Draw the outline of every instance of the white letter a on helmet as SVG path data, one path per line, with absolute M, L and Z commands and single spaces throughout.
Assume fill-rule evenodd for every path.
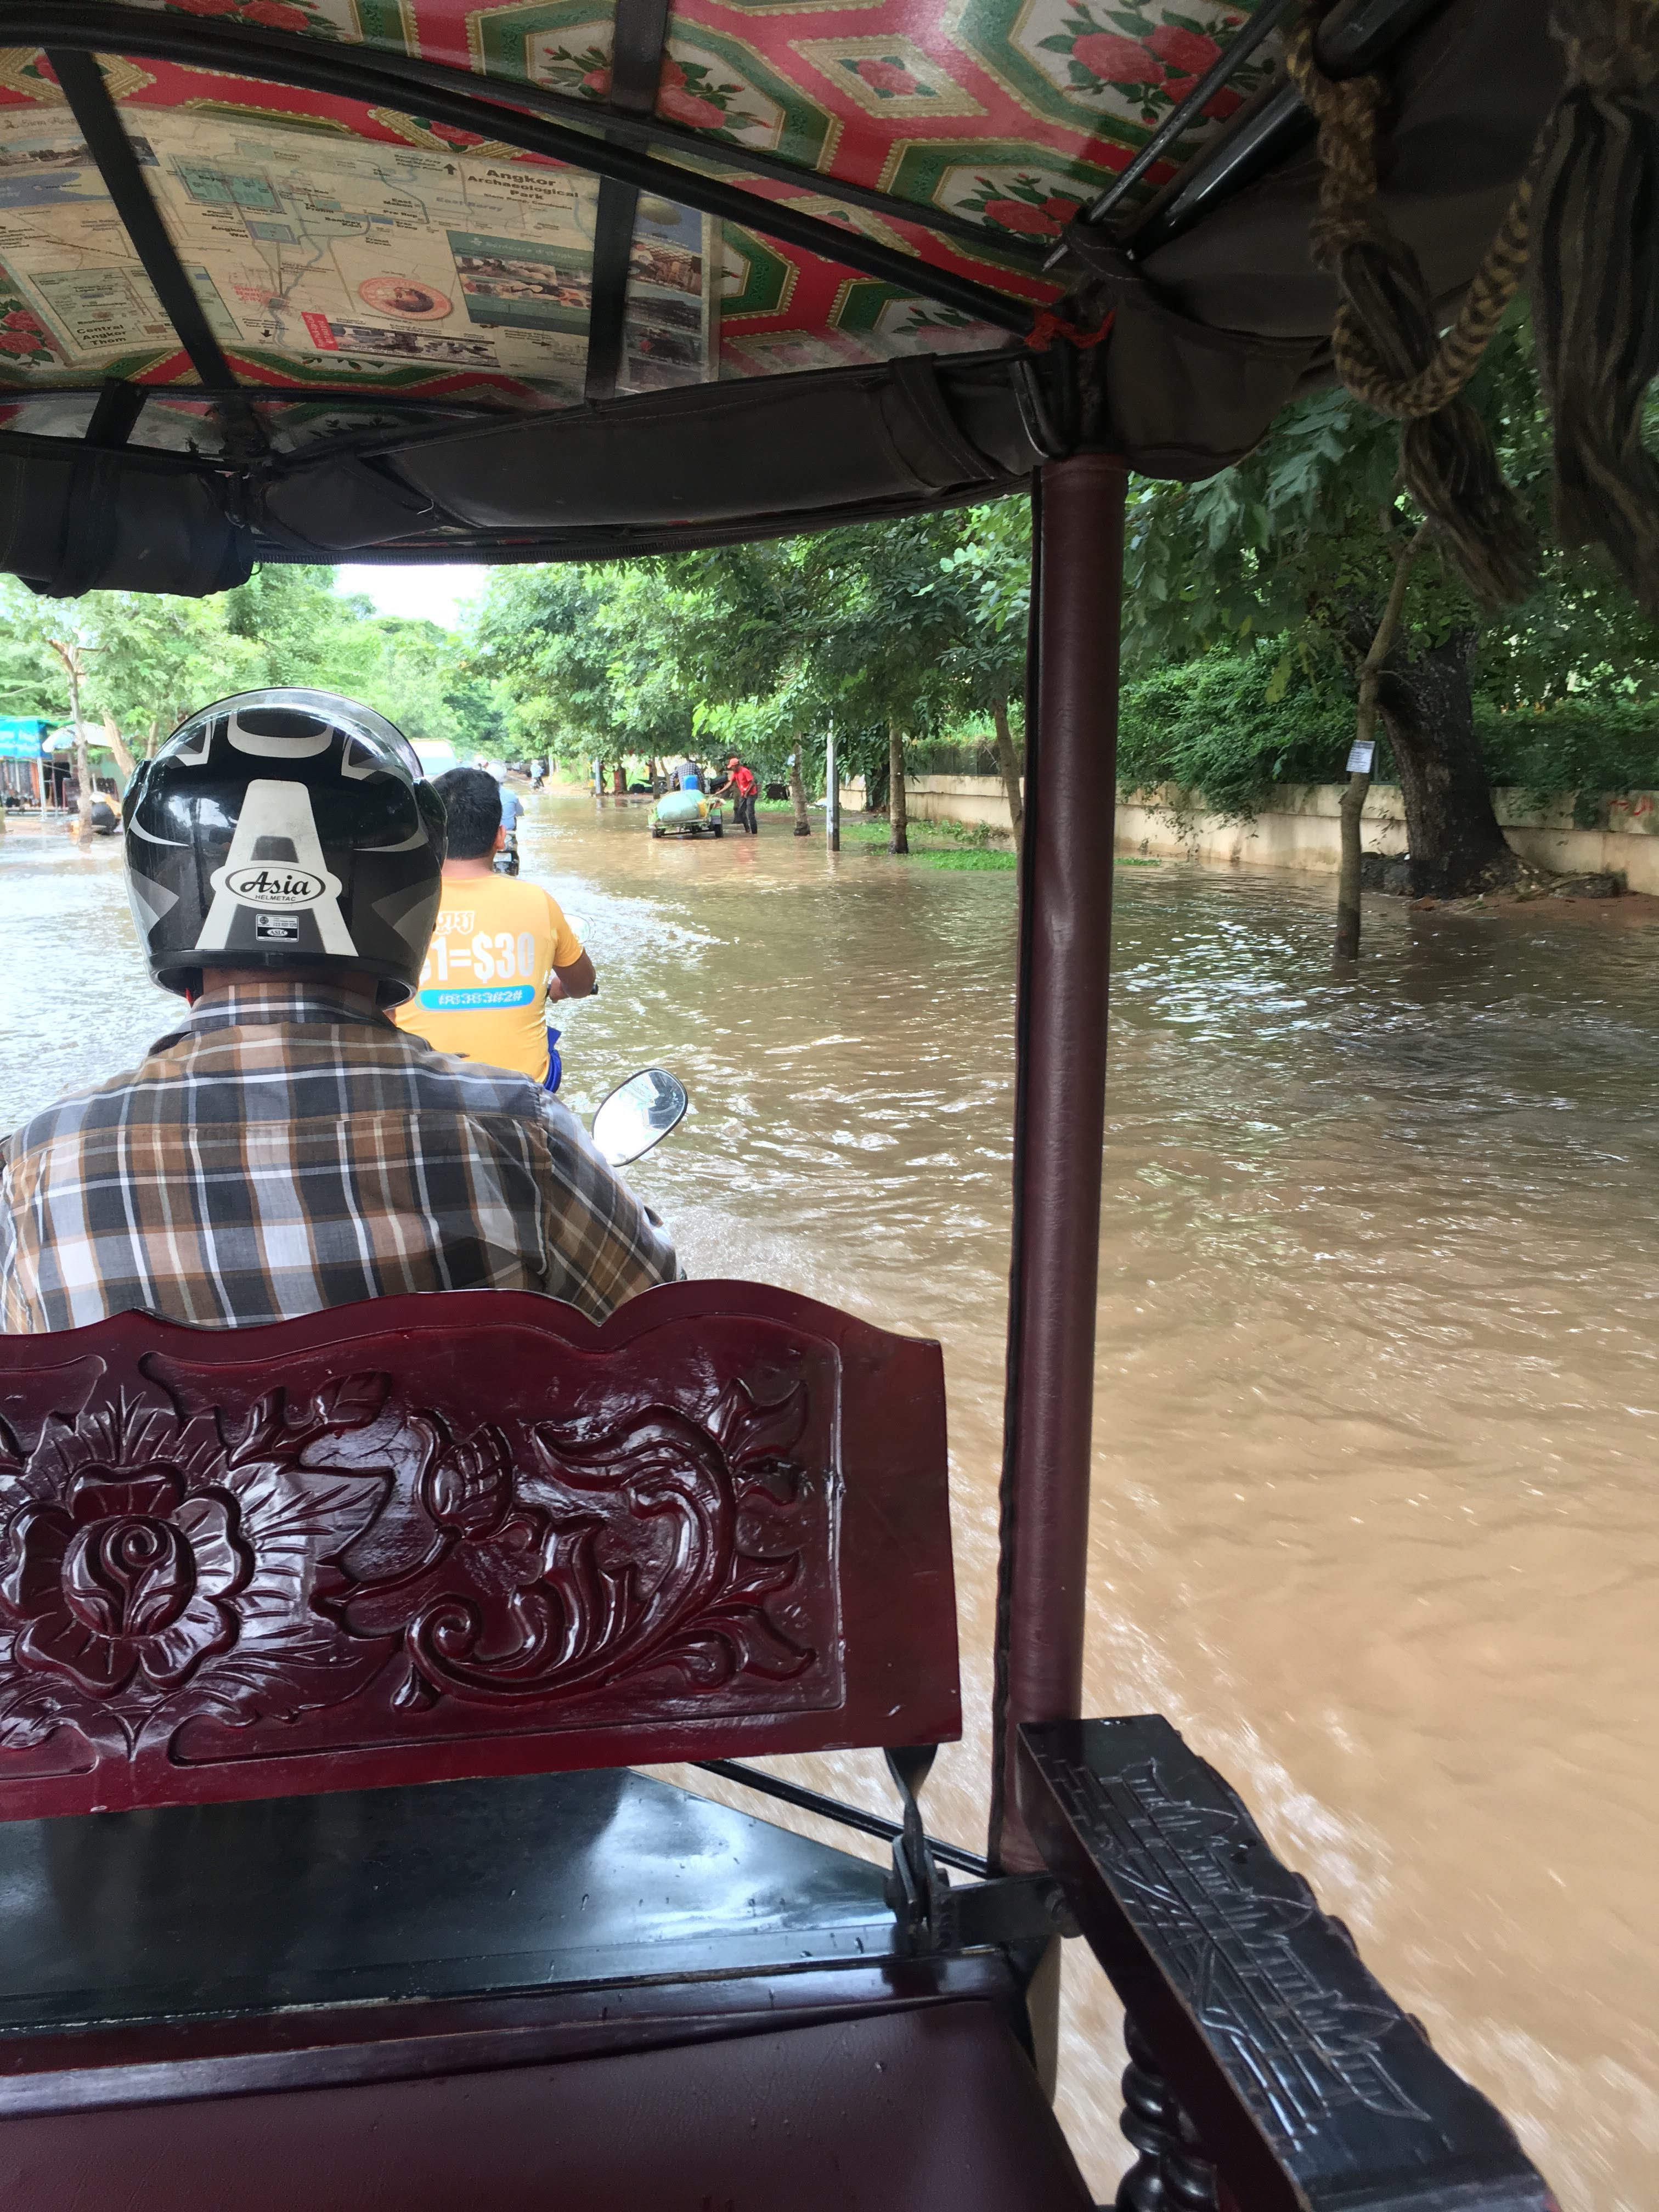
M 338 907 L 343 881 L 326 868 L 307 786 L 293 780 L 258 779 L 249 781 L 226 862 L 210 877 L 216 895 L 194 949 L 200 951 L 228 950 L 236 913 L 249 908 L 302 909 L 313 915 L 324 952 L 355 957 L 356 949 Z M 258 848 L 267 840 L 286 844 L 293 859 L 259 862 Z

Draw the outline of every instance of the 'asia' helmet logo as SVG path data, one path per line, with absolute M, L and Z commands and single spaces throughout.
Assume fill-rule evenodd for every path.
M 281 906 L 307 907 L 313 905 L 324 896 L 326 887 L 324 878 L 298 869 L 262 866 L 227 874 L 225 886 L 238 901 L 261 907 Z

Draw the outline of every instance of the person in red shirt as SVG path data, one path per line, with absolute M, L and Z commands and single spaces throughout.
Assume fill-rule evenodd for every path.
M 720 795 L 731 798 L 735 823 L 752 835 L 757 835 L 756 805 L 758 787 L 755 775 L 734 756 L 728 761 L 726 775 L 720 787 Z

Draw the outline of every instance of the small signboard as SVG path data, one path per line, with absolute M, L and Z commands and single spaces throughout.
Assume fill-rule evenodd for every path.
M 39 761 L 42 750 L 42 738 L 50 724 L 38 718 L 0 718 L 0 759 Z
M 1346 763 L 1347 772 L 1351 774 L 1370 775 L 1372 769 L 1376 748 L 1375 740 L 1356 740 L 1351 747 Z

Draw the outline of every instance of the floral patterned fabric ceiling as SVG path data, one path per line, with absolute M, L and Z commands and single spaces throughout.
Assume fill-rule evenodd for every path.
M 175 247 L 237 378 L 249 383 L 556 407 L 582 398 L 600 187 L 592 174 L 404 110 L 293 89 L 226 68 L 145 58 L 105 54 L 105 75 Z M 1242 0 L 677 0 L 663 45 L 655 113 L 706 141 L 712 174 L 1040 307 L 1059 295 L 1033 253 L 1120 173 L 1252 11 Z M 818 254 L 645 192 L 635 210 L 617 389 L 623 392 L 1007 346 L 1008 331 Z M 42 53 L 0 51 L 0 386 L 56 391 L 117 378 L 187 388 L 194 380 Z M 611 97 L 615 18 L 600 0 L 520 0 L 477 8 L 459 0 L 125 0 L 137 23 L 158 15 L 434 61 L 507 89 L 528 82 L 605 111 Z M 1136 190 L 1150 194 L 1197 151 L 1267 74 L 1261 49 Z M 981 228 L 985 246 L 837 198 L 836 183 L 866 186 Z M 799 168 L 799 182 L 744 170 L 749 150 Z M 689 165 L 691 155 L 659 145 L 657 158 Z

